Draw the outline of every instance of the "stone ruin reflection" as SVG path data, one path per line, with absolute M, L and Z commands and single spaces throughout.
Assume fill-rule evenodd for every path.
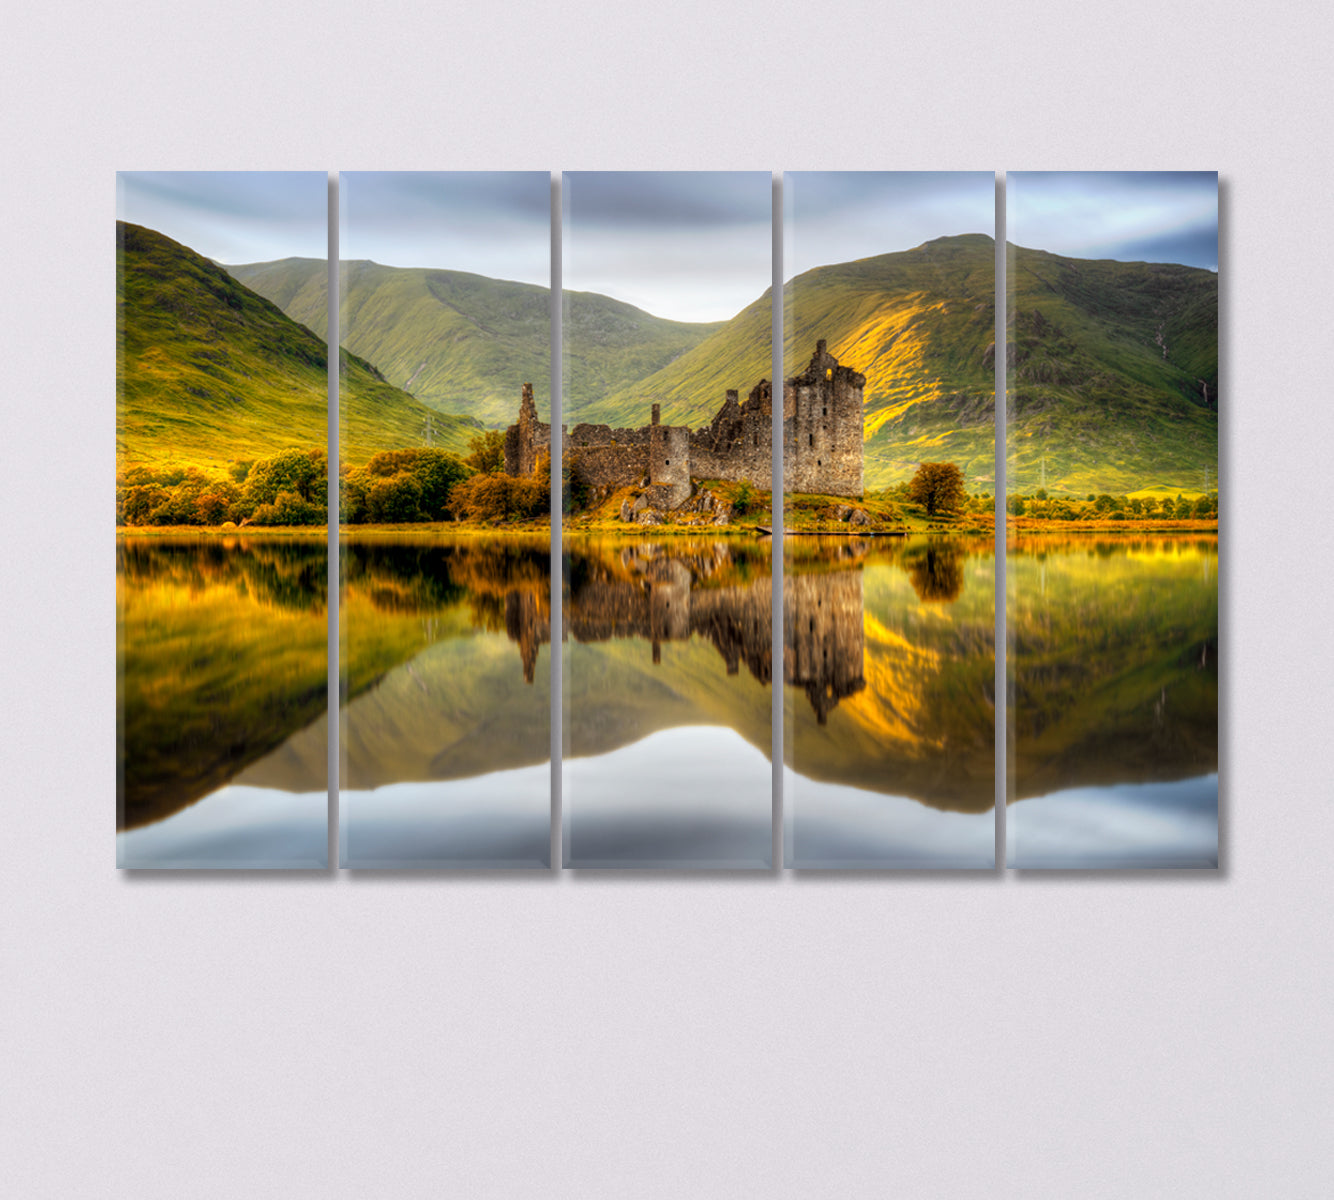
M 727 543 L 712 543 L 679 548 L 638 542 L 607 554 L 567 551 L 569 585 L 564 607 L 564 637 L 584 644 L 633 637 L 650 643 L 653 663 L 661 663 L 663 643 L 685 641 L 697 636 L 711 643 L 723 659 L 728 676 L 737 674 L 743 662 L 753 678 L 766 685 L 772 683 L 772 574 L 767 554 L 737 561 Z M 857 569 L 785 578 L 783 682 L 804 689 L 822 725 L 838 702 L 865 688 L 862 575 Z M 538 622 L 519 644 L 526 663 L 538 640 L 549 638 L 549 628 Z
M 826 724 L 829 714 L 840 701 L 865 689 L 864 666 L 863 575 L 860 570 L 784 576 L 784 682 L 804 690 L 821 725 Z

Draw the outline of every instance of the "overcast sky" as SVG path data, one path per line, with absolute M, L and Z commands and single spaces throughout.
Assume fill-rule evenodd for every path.
M 118 172 L 117 218 L 156 230 L 207 257 L 226 264 L 268 261 L 288 257 L 327 257 L 328 188 L 326 172 Z
M 995 174 L 986 172 L 785 172 L 783 178 L 784 214 L 784 277 L 789 280 L 817 266 L 839 263 L 910 249 L 935 238 L 965 234 L 995 235 Z
M 767 172 L 575 172 L 563 174 L 564 233 L 562 255 L 564 287 L 569 290 L 599 292 L 627 302 L 658 316 L 687 321 L 727 320 L 761 296 L 772 283 L 772 173 Z
M 1218 196 L 1216 172 L 1008 172 L 1006 178 L 1007 240 L 1021 246 L 1082 258 L 1175 263 L 1218 270 Z
M 341 172 L 339 176 L 340 256 L 343 260 L 368 259 L 384 265 L 458 270 L 550 287 L 551 181 L 550 171 L 524 172 Z

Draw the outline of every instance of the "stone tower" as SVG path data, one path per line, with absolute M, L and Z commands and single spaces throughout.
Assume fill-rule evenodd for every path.
M 828 351 L 826 341 L 821 339 L 805 372 L 786 380 L 784 387 L 784 488 L 794 492 L 860 497 L 863 493 L 864 376 L 850 367 L 841 365 Z
M 691 497 L 690 429 L 683 426 L 665 426 L 660 423 L 660 406 L 655 402 L 652 406 L 649 445 L 649 503 L 655 507 L 667 510 L 674 509 Z
M 550 426 L 539 421 L 531 383 L 524 383 L 522 387 L 521 404 L 517 422 L 506 430 L 504 452 L 504 473 L 513 476 L 529 476 L 535 471 L 539 455 L 550 448 Z

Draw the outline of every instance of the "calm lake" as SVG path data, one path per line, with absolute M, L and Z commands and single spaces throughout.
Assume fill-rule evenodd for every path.
M 1077 535 L 1016 538 L 1007 549 L 1008 666 L 1010 677 L 1007 840 L 1009 866 L 1042 868 L 1215 867 L 1218 855 L 1218 536 L 1172 535 L 1111 538 Z
M 121 867 L 319 868 L 327 865 L 327 548 L 320 537 L 166 538 L 121 537 L 117 543 L 118 771 L 117 863 Z
M 550 539 L 545 535 L 363 534 L 341 536 L 340 672 L 343 696 L 340 729 L 340 864 L 349 867 L 547 867 L 550 863 L 551 808 Z
M 787 537 L 784 571 L 785 786 L 784 790 L 785 862 L 793 868 L 991 868 L 995 861 L 995 666 L 994 539 L 920 536 L 894 539 Z

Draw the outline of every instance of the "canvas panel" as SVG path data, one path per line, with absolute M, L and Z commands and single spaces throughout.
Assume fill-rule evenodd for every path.
M 327 175 L 322 172 L 127 172 L 117 175 L 117 866 L 132 868 L 317 868 L 327 866 L 327 462 L 328 378 L 323 326 L 307 327 L 270 302 L 262 282 L 282 260 L 308 264 L 312 293 L 322 295 L 327 272 Z
M 576 173 L 563 176 L 563 745 L 563 863 L 576 868 L 762 868 L 772 866 L 772 549 L 767 532 L 771 478 L 772 183 L 768 172 Z
M 792 868 L 991 868 L 995 864 L 994 177 L 990 172 L 797 172 L 784 174 L 783 617 L 785 863 Z
M 551 542 L 549 457 L 516 460 L 508 425 L 549 423 L 551 362 L 551 178 L 548 172 L 353 172 L 340 175 L 340 337 L 344 354 L 340 391 L 340 864 L 352 868 L 547 868 L 551 844 Z
M 1215 173 L 1021 173 L 1007 175 L 1007 405 L 1008 863 L 1019 868 L 1217 867 L 1218 858 L 1218 193 Z

